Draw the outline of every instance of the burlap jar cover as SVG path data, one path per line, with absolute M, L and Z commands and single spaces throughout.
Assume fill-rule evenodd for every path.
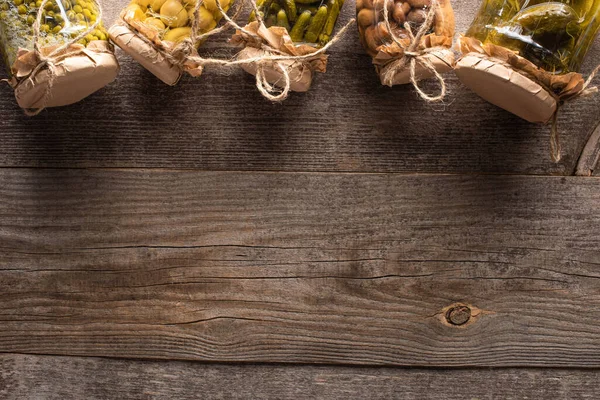
M 48 0 L 44 0 L 39 6 L 35 22 L 33 26 L 33 50 L 19 49 L 16 60 L 11 67 L 11 78 L 6 80 L 14 90 L 17 102 L 24 110 L 27 115 L 38 115 L 44 108 L 68 105 L 81 100 L 114 80 L 118 74 L 119 68 L 117 61 L 113 53 L 113 46 L 105 40 L 93 40 L 86 46 L 77 42 L 91 33 L 98 27 L 102 19 L 102 11 L 98 5 L 99 15 L 94 23 L 67 42 L 59 45 L 45 46 L 40 43 L 40 32 L 41 20 Z
M 429 101 L 438 101 L 444 98 L 446 90 L 444 81 L 440 74 L 451 70 L 454 63 L 454 54 L 451 49 L 455 30 L 454 13 L 449 0 L 434 0 L 430 1 L 416 0 L 401 1 L 387 0 L 357 0 L 357 6 L 359 33 L 364 47 L 373 59 L 373 63 L 383 85 L 391 86 L 401 84 L 412 83 L 421 97 Z M 434 77 L 440 82 L 440 94 L 431 96 L 419 89 L 418 80 Z M 412 15 L 418 13 L 421 19 L 420 24 L 412 20 Z M 418 26 L 415 32 L 414 26 Z
M 485 44 L 474 38 L 463 36 L 458 41 L 459 50 L 463 54 L 455 66 L 455 71 L 460 80 L 486 100 L 530 122 L 539 123 L 552 123 L 550 146 L 552 159 L 556 162 L 560 160 L 560 145 L 556 120 L 560 105 L 568 101 L 597 92 L 597 88 L 590 85 L 600 66 L 594 70 L 586 81 L 580 73 L 572 72 L 560 75 L 550 73 L 509 49 L 490 43 Z

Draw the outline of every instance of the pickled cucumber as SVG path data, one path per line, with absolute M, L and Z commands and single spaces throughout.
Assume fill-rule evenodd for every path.
M 340 9 L 339 0 L 331 0 L 328 5 L 330 10 L 329 14 L 328 14 L 326 23 L 319 37 L 319 42 L 323 45 L 329 41 L 334 28 L 335 23 L 339 15 Z
M 285 11 L 288 18 L 289 22 L 295 22 L 298 13 L 297 8 L 295 2 L 295 0 L 282 0 Z
M 290 26 L 288 18 L 286 13 L 285 10 L 280 10 L 277 15 L 277 24 L 278 26 L 286 28 L 288 31 L 290 28 Z
M 295 24 L 290 32 L 290 36 L 293 41 L 298 42 L 302 41 L 304 36 L 304 32 L 308 26 L 312 16 L 311 12 L 307 10 L 302 13 L 298 18 Z
M 261 13 L 264 13 L 263 19 L 267 27 L 278 25 L 286 28 L 291 38 L 295 42 L 305 43 L 316 46 L 322 46 L 330 41 L 343 1 L 341 0 L 257 0 L 257 5 Z M 250 15 L 250 21 L 257 20 L 253 11 Z M 286 17 L 287 21 L 283 18 Z
M 466 35 L 478 39 L 484 43 L 491 43 L 511 49 L 540 67 L 552 73 L 565 73 L 578 70 L 583 58 L 600 27 L 600 0 L 567 0 L 553 1 L 531 0 L 484 0 L 477 16 Z
M 317 40 L 327 20 L 328 9 L 327 6 L 321 6 L 316 13 L 312 19 L 305 35 L 304 40 L 309 43 L 316 43 Z

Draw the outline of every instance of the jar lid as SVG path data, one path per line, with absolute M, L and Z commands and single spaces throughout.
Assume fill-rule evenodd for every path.
M 50 79 L 50 73 L 48 69 L 42 69 L 39 73 L 19 81 L 15 88 L 15 97 L 20 107 L 30 109 L 65 106 L 79 101 L 105 86 L 115 79 L 119 70 L 119 65 L 112 51 L 112 45 L 105 41 L 98 40 L 90 42 L 86 49 L 80 54 L 69 56 L 55 63 L 54 68 L 54 77 L 50 88 L 48 87 Z
M 454 63 L 454 53 L 449 49 L 441 49 L 423 55 L 422 57 L 428 60 L 434 67 L 438 73 L 444 73 L 452 70 L 452 66 Z M 410 70 L 408 67 L 394 73 L 393 85 L 401 85 L 410 83 Z M 421 63 L 417 62 L 415 69 L 415 76 L 417 80 L 420 80 L 430 78 L 434 75 L 428 68 L 424 67 Z M 379 74 L 384 85 L 383 78 L 387 69 L 392 65 L 389 62 L 387 65 L 381 68 Z
M 483 58 L 467 54 L 457 62 L 455 69 L 456 74 L 463 84 L 468 87 L 485 100 L 514 114 L 530 122 L 539 123 L 546 123 L 551 119 L 557 108 L 557 101 L 544 87 L 513 69 L 492 58 Z
M 159 79 L 165 83 L 172 86 L 178 82 L 181 76 L 181 70 L 178 66 L 174 65 L 165 59 L 162 54 L 157 51 L 155 47 L 138 36 L 140 35 L 124 25 L 116 24 L 110 28 L 108 32 L 111 39 L 117 45 L 124 51 Z

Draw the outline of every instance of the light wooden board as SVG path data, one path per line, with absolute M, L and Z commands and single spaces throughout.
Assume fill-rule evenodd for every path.
M 209 70 L 199 79 L 186 78 L 176 87 L 166 87 L 120 51 L 121 73 L 114 83 L 77 105 L 47 111 L 35 118 L 26 118 L 16 106 L 9 86 L 0 86 L 0 143 L 0 166 L 198 168 L 208 170 L 270 170 L 303 171 L 507 173 L 569 175 L 573 173 L 579 155 L 598 118 L 600 108 L 597 96 L 580 100 L 563 107 L 559 121 L 565 158 L 558 165 L 551 162 L 549 154 L 549 127 L 529 124 L 483 101 L 460 85 L 452 74 L 447 75 L 449 96 L 445 104 L 429 106 L 420 101 L 411 87 L 382 88 L 375 75 L 369 57 L 364 54 L 355 31 L 351 31 L 331 52 L 328 72 L 317 77 L 309 94 L 295 94 L 282 105 L 273 105 L 262 98 L 254 86 L 254 78 L 236 69 L 225 73 Z M 459 33 L 469 26 L 479 4 L 478 0 L 454 1 Z M 225 43 L 229 35 L 223 35 L 206 44 L 204 54 L 235 54 Z M 126 1 L 103 0 L 107 22 L 113 20 Z M 582 70 L 587 73 L 600 61 L 600 40 L 596 42 Z M 340 22 L 344 23 L 354 15 L 354 1 L 347 1 Z M 433 91 L 435 85 L 428 82 L 425 87 Z
M 0 395 L 4 400 L 123 399 L 178 399 L 182 400 L 195 399 L 302 399 L 343 400 L 347 399 L 458 400 L 470 399 L 491 400 L 551 399 L 556 400 L 594 400 L 600 397 L 599 372 L 590 370 L 540 369 L 478 369 L 456 370 L 334 367 L 328 366 L 238 365 L 205 364 L 190 362 L 165 362 L 23 355 L 0 355 Z
M 10 352 L 225 361 L 328 363 L 434 366 L 546 366 L 600 367 L 600 208 L 598 178 L 448 176 L 410 176 L 387 174 L 220 173 L 153 170 L 53 170 L 5 169 L 0 171 L 0 287 L 0 352 Z M 463 327 L 448 326 L 444 321 L 445 309 L 458 301 L 472 306 L 475 318 Z

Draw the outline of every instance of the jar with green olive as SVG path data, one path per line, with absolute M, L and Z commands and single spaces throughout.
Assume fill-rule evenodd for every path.
M 11 75 L 10 82 L 14 89 L 19 103 L 23 108 L 34 108 L 66 105 L 82 99 L 114 79 L 118 70 L 118 65 L 113 53 L 113 48 L 108 42 L 108 35 L 102 23 L 98 18 L 101 10 L 95 0 L 50 0 L 45 3 L 41 0 L 0 0 L 0 51 L 5 64 Z M 43 68 L 35 68 L 41 59 L 34 49 L 34 27 L 38 15 L 40 19 L 38 35 L 38 46 L 40 53 L 50 58 Z M 53 67 L 51 72 L 47 66 L 50 62 Z M 61 47 L 65 47 L 63 51 L 56 53 Z

